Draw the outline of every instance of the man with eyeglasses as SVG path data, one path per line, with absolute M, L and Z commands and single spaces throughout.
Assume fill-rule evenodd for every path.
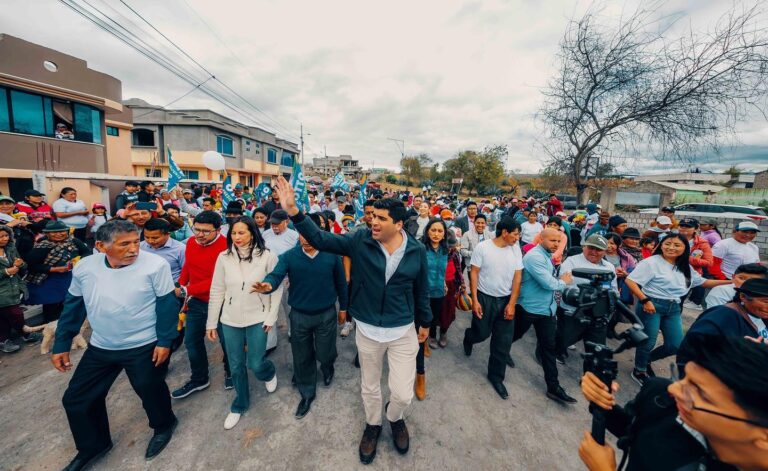
M 222 220 L 218 213 L 211 211 L 204 211 L 193 218 L 193 237 L 186 242 L 185 259 L 178 282 L 187 292 L 187 308 L 184 341 L 188 354 L 191 370 L 191 376 L 188 382 L 171 393 L 172 398 L 181 399 L 210 386 L 207 350 L 204 342 L 207 322 L 210 287 L 216 261 L 220 253 L 227 249 L 227 242 L 220 232 Z M 229 371 L 225 351 L 224 355 L 225 377 L 225 389 L 232 389 L 234 385 Z M 219 340 L 224 337 L 219 335 Z
M 582 377 L 582 391 L 593 407 L 605 408 L 607 429 L 619 439 L 620 447 L 625 449 L 626 470 L 768 470 L 768 402 L 765 395 L 768 390 L 768 346 L 753 339 L 707 335 L 696 335 L 690 339 L 691 360 L 685 367 L 685 379 L 674 381 L 656 377 L 646 381 L 638 395 L 624 408 L 617 405 L 614 394 L 618 389 L 618 383 L 611 384 L 611 390 L 589 371 Z M 585 432 L 578 454 L 589 470 L 617 470 L 615 453 L 611 445 L 599 445 L 589 432 Z

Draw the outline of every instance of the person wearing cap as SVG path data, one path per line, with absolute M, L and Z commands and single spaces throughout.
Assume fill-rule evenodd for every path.
M 60 192 L 59 198 L 52 205 L 55 217 L 73 230 L 74 236 L 85 243 L 87 233 L 86 228 L 88 221 L 88 216 L 89 212 L 85 204 L 82 200 L 77 199 L 77 192 L 74 188 L 68 187 L 64 187 Z
M 662 215 L 656 218 L 654 222 L 649 229 L 643 233 L 643 238 L 649 238 L 653 239 L 657 241 L 663 238 L 667 234 L 671 233 L 672 221 L 670 217 Z
M 715 261 L 710 269 L 710 274 L 717 279 L 731 279 L 737 267 L 744 264 L 760 262 L 759 249 L 753 241 L 760 230 L 756 223 L 749 221 L 741 221 L 736 226 L 733 231 L 732 237 L 724 239 L 717 243 L 712 249 L 712 253 Z
M 70 228 L 60 221 L 49 221 L 43 232 L 44 237 L 36 242 L 33 249 L 28 253 L 26 261 L 28 265 L 29 273 L 26 278 L 29 294 L 27 305 L 43 305 L 43 316 L 46 323 L 58 320 L 62 312 L 67 291 L 72 280 L 72 270 L 76 261 L 93 253 L 84 243 L 70 235 Z
M 631 227 L 627 227 L 621 237 L 623 242 L 621 246 L 627 254 L 633 258 L 636 264 L 643 259 L 642 252 L 640 245 L 641 235 L 637 228 Z
M 238 201 L 230 201 L 227 205 L 223 212 L 224 214 L 224 222 L 221 228 L 221 233 L 225 238 L 233 221 L 242 216 L 244 212 L 242 204 Z
M 581 254 L 570 256 L 560 266 L 560 278 L 567 274 L 572 274 L 566 285 L 566 289 L 576 287 L 581 284 L 589 284 L 590 280 L 574 276 L 572 271 L 583 269 L 594 269 L 614 274 L 610 284 L 612 289 L 619 294 L 615 266 L 605 259 L 609 241 L 600 234 L 593 234 L 584 241 L 581 246 L 583 250 Z M 564 315 L 559 315 L 557 324 L 557 357 L 562 363 L 567 353 L 567 347 L 582 339 L 587 353 L 593 350 L 586 343 L 591 342 L 605 345 L 607 333 L 607 326 L 593 327 L 588 324 L 584 325 L 580 320 L 573 317 L 578 307 L 570 305 L 563 299 L 560 304 Z
M 91 214 L 88 221 L 89 235 L 89 243 L 91 247 L 94 246 L 95 236 L 99 228 L 109 220 L 109 216 L 107 214 L 107 210 L 105 205 L 97 202 L 92 205 Z
M 609 218 L 608 223 L 608 232 L 617 234 L 621 236 L 628 226 L 626 219 L 619 215 L 614 215 Z
M 690 290 L 698 286 L 709 288 L 728 283 L 730 281 L 706 280 L 690 266 L 690 247 L 688 239 L 678 233 L 669 233 L 657 246 L 652 256 L 641 261 L 625 280 L 627 286 L 638 300 L 636 312 L 644 326 L 644 331 L 648 338 L 637 347 L 632 378 L 642 386 L 653 373 L 649 368 L 653 361 L 660 360 L 676 353 L 683 336 L 680 300 L 688 294 Z M 660 329 L 663 334 L 665 343 L 654 349 Z
M 114 209 L 116 215 L 119 210 L 126 208 L 129 204 L 134 203 L 139 201 L 138 197 L 139 185 L 137 181 L 130 180 L 125 182 L 124 187 L 124 191 L 116 196 Z
M 712 248 L 718 242 L 722 239 L 722 235 L 717 227 L 717 221 L 714 219 L 705 219 L 700 222 L 700 234 L 710 245 Z
M 44 194 L 34 189 L 27 189 L 24 195 L 24 202 L 16 202 L 16 210 L 25 213 L 28 219 L 31 223 L 29 227 L 34 233 L 39 233 L 45 228 L 49 221 L 55 220 L 53 208 L 44 201 Z
M 671 220 L 670 226 L 670 230 L 676 230 L 679 224 L 678 220 L 675 217 L 675 209 L 669 206 L 661 207 L 660 213 L 662 216 L 666 216 Z
M 271 213 L 269 221 L 270 228 L 262 234 L 267 248 L 271 251 L 275 253 L 278 257 L 297 246 L 299 239 L 298 232 L 288 227 L 289 221 L 288 213 L 282 209 L 277 209 Z M 290 310 L 288 303 L 289 295 L 288 280 L 285 280 L 281 297 L 279 315 L 281 322 L 285 319 L 288 326 L 288 334 L 290 337 L 290 323 L 288 322 L 288 314 Z M 269 334 L 267 346 L 268 351 L 274 349 L 277 345 L 277 332 L 273 330 Z
M 139 186 L 140 186 L 140 190 L 137 194 L 138 202 L 152 202 L 156 199 L 155 190 L 155 186 L 153 182 L 149 181 L 142 181 Z
M 0 226 L 5 226 L 12 229 L 16 249 L 17 249 L 21 258 L 25 259 L 28 253 L 34 245 L 35 239 L 35 235 L 31 229 L 31 224 L 27 218 L 25 213 L 15 213 L 15 207 L 16 203 L 14 199 L 6 195 L 0 195 Z
M 611 217 L 608 212 L 603 211 L 599 215 L 598 222 L 593 225 L 587 232 L 586 237 L 596 234 L 603 236 L 610 231 L 610 225 Z M 614 217 L 616 218 L 622 219 L 620 216 Z M 614 219 L 614 222 L 617 222 L 617 219 Z
M 746 280 L 741 286 L 735 289 L 736 295 L 729 303 L 708 309 L 699 316 L 688 330 L 680 346 L 676 362 L 680 372 L 685 371 L 685 365 L 691 358 L 688 344 L 692 336 L 701 335 L 711 335 L 723 337 L 745 337 L 760 339 L 763 343 L 768 344 L 768 278 L 762 277 Z
M 710 290 L 705 300 L 707 308 L 724 305 L 732 301 L 736 294 L 735 289 L 739 287 L 746 281 L 753 278 L 768 278 L 768 266 L 758 263 L 752 263 L 739 266 L 736 270 L 732 279 L 732 284 L 718 286 Z
M 708 242 L 704 239 L 698 236 L 696 232 L 699 226 L 698 220 L 691 218 L 684 218 L 679 221 L 678 232 L 688 240 L 690 245 L 690 265 L 701 275 L 705 275 L 704 270 L 709 270 L 713 264 L 713 257 L 711 248 Z M 692 289 L 689 297 L 684 304 L 684 307 L 697 310 L 702 310 L 701 304 L 704 300 L 705 292 L 702 287 L 697 287 Z

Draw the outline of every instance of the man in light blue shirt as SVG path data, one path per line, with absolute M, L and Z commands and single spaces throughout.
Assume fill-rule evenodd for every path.
M 538 342 L 536 354 L 543 368 L 547 387 L 546 397 L 562 403 L 575 403 L 577 400 L 568 395 L 559 383 L 556 361 L 556 307 L 555 293 L 563 291 L 573 280 L 571 273 L 565 273 L 559 280 L 555 275 L 555 267 L 551 259 L 552 255 L 557 249 L 560 243 L 560 232 L 550 227 L 541 232 L 541 242 L 523 257 L 523 279 L 516 311 L 514 341 L 522 337 L 533 324 Z
M 174 284 L 178 281 L 185 258 L 185 253 L 186 245 L 170 237 L 171 226 L 168 222 L 162 219 L 155 218 L 148 220 L 144 227 L 144 240 L 140 243 L 140 250 L 155 254 L 161 257 L 169 263 Z

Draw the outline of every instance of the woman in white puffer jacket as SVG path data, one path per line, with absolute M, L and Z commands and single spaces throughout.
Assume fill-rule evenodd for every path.
M 247 369 L 251 369 L 259 381 L 265 381 L 267 392 L 275 392 L 277 381 L 274 364 L 265 358 L 267 335 L 276 322 L 282 294 L 282 287 L 269 294 L 259 294 L 252 291 L 252 285 L 264 279 L 277 265 L 278 257 L 267 248 L 255 222 L 250 217 L 240 217 L 233 222 L 227 235 L 228 249 L 218 256 L 212 280 L 206 329 L 209 340 L 215 341 L 217 337 L 217 326 L 220 320 L 229 365 L 236 393 L 236 397 L 224 424 L 225 429 L 233 428 L 250 405 Z

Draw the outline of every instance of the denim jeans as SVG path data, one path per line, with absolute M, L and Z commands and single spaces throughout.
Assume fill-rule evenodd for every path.
M 259 381 L 270 381 L 275 375 L 275 368 L 273 363 L 265 358 L 267 338 L 267 334 L 263 329 L 263 322 L 242 328 L 221 324 L 221 330 L 223 334 L 225 348 L 227 352 L 229 364 L 236 393 L 236 397 L 231 406 L 231 413 L 243 413 L 249 408 L 250 402 L 247 368 L 252 370 Z M 248 347 L 247 354 L 245 350 L 246 343 Z
M 192 298 L 188 301 L 188 309 L 186 316 L 184 335 L 184 343 L 186 347 L 191 369 L 191 377 L 190 381 L 196 384 L 206 384 L 209 380 L 208 357 L 205 342 L 207 316 L 208 314 L 208 303 Z M 227 354 L 225 349 L 224 354 L 224 363 L 226 376 L 230 376 L 227 361 Z M 219 335 L 223 350 L 224 349 L 223 338 L 219 328 Z
M 650 314 L 643 311 L 643 307 L 639 302 L 636 308 L 636 312 L 644 326 L 644 331 L 649 338 L 638 346 L 635 357 L 635 368 L 639 371 L 644 372 L 650 363 L 676 354 L 683 337 L 681 314 L 681 308 L 679 300 L 666 300 L 650 298 L 656 310 L 655 314 Z M 660 347 L 653 349 L 656 343 L 659 330 L 663 333 L 664 342 Z

